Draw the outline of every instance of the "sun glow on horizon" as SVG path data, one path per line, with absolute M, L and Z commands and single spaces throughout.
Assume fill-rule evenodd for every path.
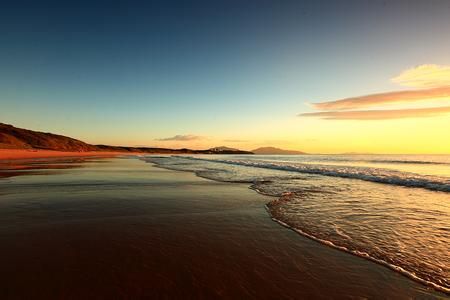
M 319 151 L 325 148 L 331 149 L 327 153 L 336 152 L 350 148 L 357 152 L 382 153 L 426 153 L 441 154 L 450 153 L 450 140 L 445 138 L 450 130 L 450 74 L 450 67 L 428 64 L 405 70 L 391 81 L 404 85 L 419 88 L 415 90 L 387 92 L 312 104 L 313 108 L 321 111 L 303 113 L 299 114 L 302 119 L 308 117 L 316 117 L 315 132 L 322 131 L 318 136 L 327 136 L 327 142 L 317 149 Z M 393 103 L 396 109 L 386 108 Z

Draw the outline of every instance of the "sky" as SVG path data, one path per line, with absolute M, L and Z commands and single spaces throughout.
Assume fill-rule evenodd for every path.
M 315 153 L 450 153 L 450 79 L 450 0 L 415 1 L 262 1 L 19 1 L 3 4 L 0 13 L 0 121 L 18 127 L 66 135 L 94 144 L 140 146 L 206 148 L 223 145 L 249 150 L 266 145 Z

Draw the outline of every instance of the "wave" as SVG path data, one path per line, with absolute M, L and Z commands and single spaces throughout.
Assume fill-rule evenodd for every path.
M 239 160 L 232 160 L 210 159 L 191 157 L 182 157 L 185 159 L 198 160 L 219 163 L 250 167 L 287 171 L 344 178 L 355 179 L 379 183 L 408 187 L 422 188 L 434 191 L 450 192 L 450 181 L 448 178 L 428 175 L 421 175 L 413 173 L 377 168 L 356 167 L 306 164 L 299 163 L 293 164 L 279 162 L 279 163 L 261 161 Z
M 444 162 L 423 161 L 417 160 L 363 160 L 364 162 L 377 163 L 382 163 L 405 164 L 415 164 L 434 165 L 450 165 L 450 163 Z
M 399 157 L 392 155 L 384 157 L 373 155 L 369 156 L 364 154 L 362 157 L 356 156 L 325 155 L 314 155 L 302 156 L 299 160 L 297 156 L 277 156 L 273 157 L 267 156 L 254 156 L 255 159 L 267 160 L 272 161 L 273 159 L 283 161 L 289 160 L 290 162 L 293 157 L 299 162 L 312 163 L 316 162 L 319 163 L 331 163 L 335 162 L 344 163 L 354 163 L 361 162 L 366 163 L 389 164 L 400 164 L 423 165 L 450 165 L 450 157 L 447 155 L 439 155 L 432 157 L 428 155 L 422 158 L 422 157 L 415 155 L 403 155 Z M 245 156 L 240 156 L 239 159 L 245 159 Z
M 358 247 L 358 245 L 353 243 L 351 237 L 339 230 L 335 224 L 334 230 L 339 236 L 349 241 L 349 243 L 343 243 L 338 240 L 335 241 L 326 236 L 322 236 L 311 231 L 309 227 L 302 228 L 294 223 L 289 216 L 288 217 L 282 209 L 280 212 L 279 208 L 284 206 L 295 198 L 296 193 L 290 192 L 286 192 L 267 203 L 264 207 L 273 221 L 303 236 L 327 246 L 371 261 L 386 267 L 411 279 L 424 285 L 445 293 L 450 295 L 450 288 L 446 283 L 440 284 L 426 278 L 430 278 L 430 274 L 422 274 L 413 268 L 403 267 L 399 265 L 391 258 L 382 253 L 373 252 L 366 250 L 362 247 Z M 259 193 L 266 195 L 272 195 L 263 190 L 259 189 L 257 184 L 256 184 L 249 187 Z
M 250 184 L 250 188 L 261 194 L 276 197 L 264 206 L 273 220 L 301 235 L 328 246 L 371 261 L 389 268 L 411 279 L 445 293 L 450 293 L 450 290 L 445 280 L 441 282 L 438 278 L 434 279 L 434 270 L 421 271 L 407 261 L 396 260 L 391 252 L 374 251 L 361 245 L 357 237 L 346 234 L 347 230 L 341 231 L 335 224 L 333 229 L 339 238 L 335 238 L 327 232 L 326 228 L 315 228 L 307 224 L 296 224 L 296 218 L 292 219 L 292 206 L 288 209 L 291 213 L 286 215 L 284 211 L 294 199 L 301 199 L 302 203 L 311 196 L 317 193 L 324 194 L 333 194 L 328 197 L 334 199 L 338 196 L 339 190 L 334 185 L 314 187 L 314 180 L 310 182 L 311 177 L 303 175 L 301 173 L 360 179 L 375 182 L 390 183 L 396 185 L 422 187 L 435 191 L 450 191 L 448 178 L 435 177 L 384 169 L 370 168 L 315 165 L 297 163 L 257 161 L 203 158 L 186 156 L 175 156 L 171 157 L 148 157 L 143 160 L 156 164 L 161 167 L 174 170 L 194 172 L 197 176 L 218 181 L 233 182 L 244 182 Z M 213 165 L 216 163 L 229 165 L 229 167 Z M 234 166 L 243 166 L 251 168 L 238 168 Z M 429 192 L 417 190 L 419 194 Z M 268 169 L 264 171 L 252 168 Z M 278 170 L 275 173 L 269 170 Z M 293 171 L 291 172 L 278 172 L 280 171 Z M 442 226 L 439 230 L 446 229 Z M 311 212 L 311 206 L 307 209 Z M 445 198 L 446 194 L 440 196 Z M 417 184 L 421 180 L 421 185 Z
M 337 245 L 331 241 L 319 238 L 300 229 L 292 226 L 273 216 L 271 211 L 268 205 L 265 205 L 265 209 L 269 214 L 272 220 L 284 227 L 288 228 L 301 235 L 315 241 L 335 249 L 357 256 L 371 261 L 386 267 L 407 277 L 413 280 L 422 284 L 433 288 L 437 290 L 445 293 L 450 295 L 450 289 L 437 284 L 419 277 L 412 272 L 408 271 L 401 267 L 394 264 L 388 262 L 382 259 L 376 258 L 372 256 L 365 252 L 356 250 L 351 250 L 345 247 Z

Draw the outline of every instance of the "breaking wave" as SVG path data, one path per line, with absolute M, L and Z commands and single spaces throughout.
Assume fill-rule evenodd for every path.
M 268 162 L 252 160 L 229 160 L 211 159 L 188 157 L 184 159 L 201 160 L 208 161 L 216 163 L 220 163 L 243 166 L 252 167 L 303 173 L 345 178 L 356 179 L 379 183 L 410 187 L 424 188 L 429 190 L 446 192 L 450 192 L 450 180 L 445 177 L 426 175 L 421 175 L 413 173 L 399 171 L 379 168 L 372 168 L 349 166 L 318 165 L 297 163 L 296 164 L 279 162 Z

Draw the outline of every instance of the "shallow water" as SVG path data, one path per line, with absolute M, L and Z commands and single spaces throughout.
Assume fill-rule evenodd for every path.
M 220 181 L 247 182 L 259 193 L 278 197 L 267 205 L 272 217 L 284 225 L 295 229 L 298 233 L 328 245 L 386 266 L 421 283 L 450 293 L 450 156 L 376 155 L 331 156 L 319 155 L 303 155 L 301 156 L 245 156 L 149 157 L 147 160 L 166 168 L 196 172 L 200 176 Z

